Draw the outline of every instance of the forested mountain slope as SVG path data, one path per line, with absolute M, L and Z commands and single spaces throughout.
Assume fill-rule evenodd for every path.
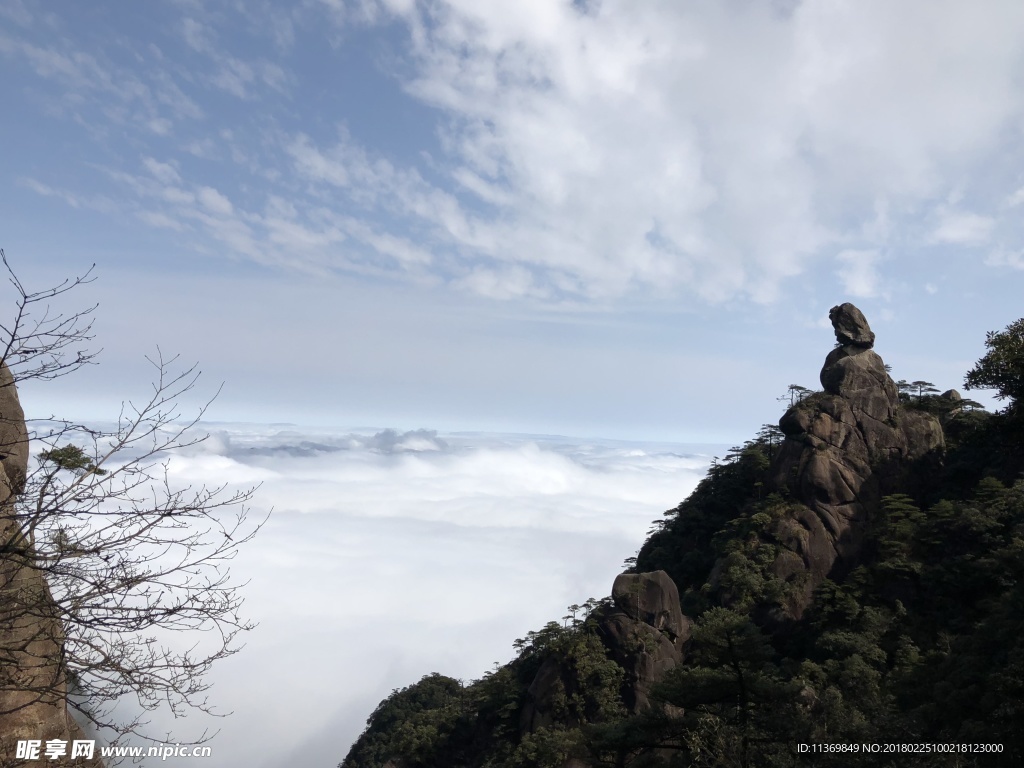
M 940 396 L 929 382 L 894 382 L 873 347 L 874 335 L 857 307 L 845 303 L 830 312 L 837 340 L 821 371 L 822 392 L 794 391 L 794 402 L 778 423 L 716 463 L 688 499 L 659 520 L 629 572 L 617 578 L 610 597 L 570 608 L 574 618 L 565 625 L 554 622 L 516 642 L 516 659 L 469 685 L 435 673 L 393 694 L 376 709 L 340 768 L 544 768 L 716 766 L 1007 766 L 1024 764 L 1024 456 L 1024 319 L 988 336 L 986 354 L 965 378 L 969 387 L 994 388 L 1009 405 L 990 415 L 952 389 Z

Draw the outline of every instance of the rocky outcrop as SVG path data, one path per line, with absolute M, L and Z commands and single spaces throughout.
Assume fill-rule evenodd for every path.
M 877 505 L 890 480 L 896 477 L 907 462 L 944 447 L 942 429 L 937 419 L 927 413 L 901 409 L 897 387 L 887 373 L 882 358 L 872 350 L 875 337 L 861 311 L 851 304 L 842 304 L 829 311 L 838 344 L 827 356 L 819 378 L 825 391 L 811 395 L 788 410 L 779 422 L 786 439 L 772 467 L 773 485 L 798 504 L 794 515 L 780 523 L 776 535 L 788 548 L 774 564 L 775 575 L 790 580 L 804 572 L 803 589 L 787 609 L 792 618 L 799 617 L 808 604 L 813 589 L 834 570 L 843 570 L 853 565 L 859 553 L 868 516 Z
M 28 462 L 28 443 L 23 413 L 12 377 L 6 365 L 0 363 L 0 768 L 39 764 L 16 759 L 16 741 L 21 740 L 61 740 L 69 743 L 86 738 L 78 725 L 70 716 L 67 709 L 65 668 L 63 662 L 63 633 L 57 609 L 43 574 L 38 568 L 32 544 L 14 517 L 14 499 L 24 488 Z M 48 765 L 101 766 L 100 760 L 71 761 L 45 760 Z
M 611 606 L 600 608 L 595 612 L 598 636 L 608 656 L 625 671 L 620 694 L 627 710 L 634 714 L 650 707 L 651 687 L 671 669 L 682 662 L 684 645 L 690 637 L 692 622 L 681 612 L 677 584 L 663 571 L 637 574 L 622 574 L 614 581 Z M 521 713 L 520 729 L 524 734 L 555 723 L 558 703 L 580 686 L 561 658 L 551 657 L 541 666 L 528 690 L 527 702 Z
M 681 611 L 677 586 L 665 571 L 658 571 L 638 574 L 626 573 L 620 574 L 614 581 L 612 589 L 612 600 L 615 606 L 635 621 L 641 622 L 661 631 L 676 644 L 683 642 L 689 638 L 692 623 Z
M 625 671 L 622 695 L 623 702 L 629 711 L 636 713 L 650 707 L 650 688 L 671 669 L 682 662 L 685 643 L 690 639 L 693 622 L 681 612 L 677 586 L 664 570 L 638 574 L 621 573 L 613 583 L 612 597 L 615 608 L 602 618 L 598 626 L 599 635 L 610 655 Z

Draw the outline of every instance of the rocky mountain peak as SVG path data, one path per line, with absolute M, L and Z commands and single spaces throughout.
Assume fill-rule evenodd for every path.
M 936 418 L 925 412 L 901 409 L 897 387 L 886 370 L 883 359 L 873 350 L 875 336 L 862 312 L 851 303 L 834 306 L 829 313 L 839 344 L 827 354 L 820 376 L 823 389 L 791 407 L 779 422 L 786 439 L 773 465 L 773 485 L 798 504 L 794 516 L 783 523 L 782 537 L 788 546 L 776 563 L 776 574 L 790 579 L 802 571 L 809 574 L 803 594 L 789 609 L 794 618 L 802 614 L 815 587 L 836 568 L 842 570 L 856 562 L 870 510 L 877 508 L 889 478 L 895 477 L 905 463 L 945 445 L 941 426 Z

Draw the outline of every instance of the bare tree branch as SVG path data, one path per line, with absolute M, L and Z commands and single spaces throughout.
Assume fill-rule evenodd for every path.
M 153 390 L 144 401 L 123 403 L 116 427 L 106 431 L 55 419 L 29 422 L 28 436 L 35 451 L 22 492 L 0 508 L 0 628 L 19 627 L 19 632 L 0 634 L 0 694 L 18 685 L 18 697 L 0 697 L 0 717 L 67 692 L 67 703 L 97 728 L 118 738 L 129 734 L 147 738 L 143 714 L 126 720 L 115 711 L 119 701 L 128 696 L 146 713 L 165 703 L 177 715 L 190 708 L 216 715 L 206 697 L 209 685 L 205 678 L 214 663 L 240 650 L 239 635 L 255 626 L 241 616 L 240 584 L 232 580 L 230 565 L 241 547 L 256 535 L 266 520 L 251 520 L 248 506 L 258 488 L 196 487 L 177 484 L 171 471 L 175 455 L 206 440 L 198 425 L 217 393 L 191 417 L 182 419 L 180 404 L 194 389 L 200 374 L 196 366 L 181 366 L 178 357 L 166 358 L 159 349 L 148 361 L 154 368 Z M 26 291 L 0 250 L 0 257 L 18 296 L 13 322 L 0 326 L 0 349 L 15 381 L 57 378 L 92 362 L 95 355 L 78 349 L 91 337 L 91 309 L 68 315 L 52 312 L 47 302 L 92 279 L 91 272 L 46 291 Z M 28 678 L 11 671 L 37 648 L 61 648 L 58 663 L 39 657 L 39 666 L 53 671 Z M 180 633 L 196 639 L 181 651 Z M 14 647 L 1 639 L 15 637 Z
M 0 323 L 0 363 L 5 363 L 12 373 L 15 382 L 37 379 L 50 380 L 72 373 L 83 366 L 92 363 L 99 353 L 85 349 L 80 346 L 92 340 L 92 315 L 98 305 L 68 315 L 52 312 L 49 302 L 79 286 L 93 282 L 93 265 L 81 276 L 66 280 L 57 286 L 32 293 L 26 289 L 11 267 L 4 252 L 0 248 L 0 260 L 8 275 L 8 280 L 17 293 L 16 308 L 12 320 L 7 324 Z

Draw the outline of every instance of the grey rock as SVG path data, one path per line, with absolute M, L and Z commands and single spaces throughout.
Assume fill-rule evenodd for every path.
M 665 571 L 659 571 L 637 574 L 624 573 L 615 578 L 612 589 L 612 599 L 616 606 L 631 618 L 668 633 L 673 642 L 679 639 L 684 642 L 689 639 L 690 623 L 683 615 L 681 611 L 677 586 Z
M 690 639 L 693 622 L 681 612 L 677 586 L 664 570 L 639 574 L 622 574 L 616 578 L 613 587 L 613 606 L 599 607 L 592 616 L 597 622 L 597 635 L 608 654 L 624 671 L 621 695 L 623 703 L 630 712 L 637 713 L 651 706 L 650 692 L 653 685 L 683 660 L 685 643 Z M 559 659 L 552 656 L 543 662 L 527 691 L 527 699 L 520 713 L 519 730 L 524 734 L 554 724 L 556 702 L 577 692 L 578 683 L 570 670 L 564 668 Z M 558 723 L 572 727 L 578 724 L 561 718 Z
M 862 312 L 850 302 L 835 306 L 828 312 L 838 341 L 842 345 L 852 345 L 864 348 L 870 348 L 874 345 L 875 336 Z
M 658 631 L 649 624 L 637 620 L 618 609 L 603 617 L 599 624 L 599 635 L 610 656 L 625 672 L 622 689 L 623 703 L 630 712 L 638 713 L 650 707 L 650 693 L 652 686 L 670 670 L 682 662 L 683 658 L 682 648 L 665 633 Z
M 677 585 L 665 571 L 658 571 L 637 574 L 623 573 L 615 579 L 612 591 L 614 607 L 599 618 L 598 634 L 612 659 L 624 669 L 623 702 L 631 712 L 637 713 L 650 707 L 650 688 L 671 669 L 683 661 L 685 645 L 691 637 L 693 621 L 681 612 Z
M 924 412 L 913 410 L 907 410 L 900 416 L 900 425 L 907 439 L 907 458 L 912 459 L 919 458 L 933 451 L 941 450 L 946 446 L 942 427 L 939 421 L 932 415 Z

